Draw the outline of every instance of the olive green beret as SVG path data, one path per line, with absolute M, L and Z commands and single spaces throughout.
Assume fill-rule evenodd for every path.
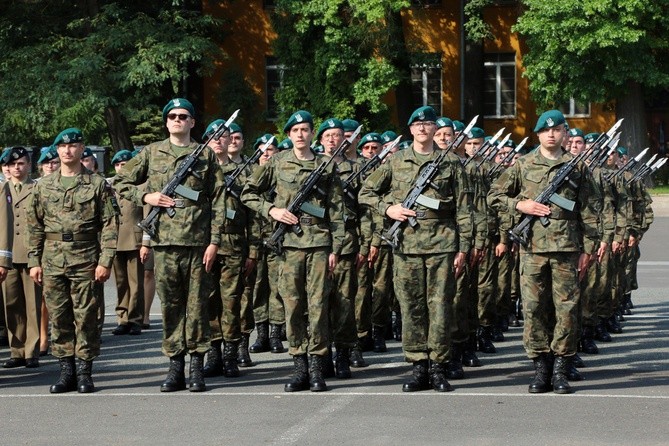
M 292 114 L 286 123 L 283 128 L 283 132 L 287 134 L 294 125 L 302 123 L 306 123 L 310 124 L 311 128 L 313 128 L 313 118 L 311 114 L 307 111 L 299 110 Z
M 515 149 L 516 145 L 514 141 L 509 138 L 506 142 L 505 141 L 504 147 L 510 147 Z
M 415 122 L 420 121 L 429 121 L 436 122 L 437 116 L 435 110 L 430 106 L 424 106 L 416 109 L 411 115 L 408 121 L 407 125 L 410 125 Z
M 571 128 L 569 131 L 569 135 L 572 137 L 579 137 L 584 138 L 584 134 L 582 130 L 578 128 Z
M 111 161 L 112 164 L 129 161 L 133 157 L 132 152 L 126 149 L 122 149 L 117 152 L 113 157 Z
M 217 119 L 213 121 L 212 121 L 207 127 L 202 137 L 203 141 L 207 139 L 221 127 L 226 122 L 222 119 Z
M 384 144 L 393 141 L 397 138 L 398 135 L 394 132 L 390 130 L 386 131 L 381 134 L 381 138 Z
M 56 137 L 53 142 L 53 146 L 57 146 L 59 144 L 66 144 L 80 142 L 84 140 L 83 135 L 80 129 L 76 128 L 69 128 L 60 132 Z
M 331 129 L 336 129 L 334 128 L 340 129 L 344 132 L 344 127 L 343 122 L 338 119 L 334 118 L 330 118 L 323 121 L 320 125 L 317 132 L 316 139 L 319 142 L 322 135 L 326 130 Z
M 288 150 L 292 149 L 293 148 L 293 144 L 291 140 L 288 138 L 285 139 L 279 143 L 278 147 L 279 151 Z
M 5 148 L 0 155 L 0 164 L 6 164 L 9 159 L 9 155 L 10 155 L 12 149 L 9 147 L 7 148 Z
M 594 143 L 599 136 L 599 133 L 589 133 L 585 135 L 584 139 L 587 144 L 589 144 Z
M 616 151 L 620 156 L 624 156 L 628 155 L 628 149 L 622 146 L 618 146 L 616 149 Z
M 411 146 L 412 142 L 413 141 L 408 140 L 404 140 L 406 141 L 402 141 L 398 146 L 400 151 L 408 148 Z
M 372 142 L 376 143 L 383 144 L 384 142 L 380 134 L 379 134 L 375 132 L 371 132 L 363 136 L 359 142 L 357 146 L 357 149 L 361 149 L 365 144 Z
M 446 127 L 450 127 L 453 128 L 454 126 L 453 121 L 450 119 L 446 117 L 441 117 L 436 120 L 437 128 L 438 129 Z
M 94 156 L 92 151 L 90 148 L 86 147 L 85 148 L 83 152 L 82 151 L 81 159 Z
M 5 149 L 0 156 L 0 164 L 7 164 L 11 162 L 15 161 L 23 157 L 29 157 L 29 153 L 27 149 L 21 146 L 16 146 L 14 147 L 10 147 Z
M 343 127 L 345 132 L 350 132 L 354 131 L 360 126 L 359 122 L 353 119 L 347 118 L 342 121 Z
M 133 157 L 137 156 L 143 149 L 143 147 L 137 147 L 131 152 Z
M 468 138 L 473 139 L 483 138 L 485 137 L 485 133 L 483 129 L 478 127 L 473 127 L 467 136 Z
M 235 133 L 243 133 L 242 129 L 239 125 L 235 123 L 231 123 L 229 127 L 229 130 L 231 135 Z
M 460 132 L 464 130 L 466 126 L 465 125 L 464 123 L 458 120 L 454 120 L 453 123 L 453 127 L 455 132 Z
M 565 118 L 563 114 L 558 110 L 549 110 L 542 113 L 539 117 L 533 132 L 538 132 L 542 130 L 555 127 L 561 124 L 565 124 Z
M 167 116 L 170 111 L 174 109 L 179 108 L 187 110 L 192 117 L 194 117 L 195 113 L 194 107 L 192 103 L 186 99 L 182 98 L 174 98 L 167 103 L 163 108 L 162 115 L 163 121 L 167 121 Z
M 319 145 L 321 144 L 317 145 L 312 149 L 316 154 L 322 154 L 324 153 L 324 149 L 323 145 Z
M 273 135 L 269 134 L 265 134 L 257 139 L 253 145 L 253 151 L 257 150 L 260 146 L 265 144 L 273 138 Z M 276 140 L 275 138 L 272 145 L 276 146 L 277 145 Z
M 38 164 L 42 164 L 53 160 L 59 158 L 57 151 L 54 146 L 50 146 L 52 147 L 45 148 L 48 150 L 42 150 L 42 152 L 38 160 Z

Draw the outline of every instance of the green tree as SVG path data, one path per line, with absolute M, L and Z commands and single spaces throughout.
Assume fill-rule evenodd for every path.
M 625 118 L 622 128 L 622 144 L 637 152 L 647 145 L 644 97 L 669 86 L 669 41 L 666 36 L 669 13 L 669 0 L 659 0 L 651 2 L 640 0 L 564 0 L 560 2 L 548 2 L 541 0 L 523 0 L 525 10 L 514 29 L 525 38 L 529 49 L 523 60 L 533 97 L 542 108 L 549 108 L 573 98 L 582 102 L 607 102 L 615 99 L 617 119 Z
M 0 140 L 4 143 L 20 142 L 41 145 L 49 142 L 57 132 L 68 126 L 80 126 L 91 143 L 111 143 L 115 150 L 133 145 L 130 135 L 138 124 L 147 122 L 147 115 L 158 114 L 163 103 L 170 97 L 190 94 L 189 77 L 210 73 L 214 59 L 223 56 L 219 47 L 210 37 L 221 22 L 201 13 L 201 2 L 185 0 L 128 2 L 96 0 L 74 1 L 55 0 L 25 1 L 3 1 L 0 5 L 0 49 L 3 55 L 0 65 L 0 100 L 5 112 L 0 125 Z M 154 135 L 156 131 L 140 128 L 143 135 Z

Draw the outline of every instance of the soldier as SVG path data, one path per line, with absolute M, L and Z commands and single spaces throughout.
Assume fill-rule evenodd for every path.
M 334 166 L 330 165 L 320 183 L 322 193 L 315 193 L 309 197 L 308 203 L 312 207 L 324 210 L 321 218 L 305 213 L 296 215 L 286 209 L 312 171 L 326 161 L 309 149 L 313 135 L 313 119 L 311 113 L 301 110 L 292 114 L 283 129 L 293 143 L 293 149 L 276 155 L 266 164 L 257 169 L 249 179 L 242 193 L 242 201 L 253 210 L 278 222 L 288 225 L 299 225 L 301 236 L 290 230 L 285 233 L 280 265 L 279 292 L 284 301 L 286 315 L 287 337 L 290 345 L 289 352 L 294 360 L 294 376 L 285 386 L 285 391 L 290 392 L 309 389 L 315 392 L 327 390 L 323 375 L 324 358 L 328 351 L 328 297 L 331 287 L 331 277 L 337 264 L 338 256 L 341 252 L 344 238 L 342 191 Z M 273 202 L 267 201 L 264 194 L 274 188 L 277 193 Z M 309 368 L 307 355 L 311 355 L 311 363 Z M 308 327 L 304 315 L 308 313 Z
M 53 146 L 47 148 L 43 148 L 37 163 L 40 167 L 41 171 L 41 178 L 54 172 L 59 168 L 60 164 L 60 159 L 56 150 Z
M 93 360 L 100 354 L 100 335 L 96 322 L 100 304 L 94 289 L 95 282 L 104 282 L 109 278 L 117 241 L 118 225 L 118 212 L 111 187 L 101 176 L 92 174 L 83 168 L 80 159 L 84 148 L 82 132 L 76 128 L 67 128 L 53 140 L 61 162 L 60 169 L 44 178 L 35 185 L 27 213 L 28 231 L 28 264 L 32 280 L 43 287 L 43 296 L 49 312 L 52 326 L 52 354 L 60 360 L 61 377 L 50 389 L 51 394 L 77 390 L 81 393 L 94 392 L 94 386 L 91 375 Z M 75 380 L 75 355 L 78 361 Z
M 404 222 L 410 217 L 416 218 L 417 226 L 406 225 L 398 239 L 397 248 L 393 255 L 396 294 L 401 307 L 403 324 L 402 344 L 406 360 L 413 363 L 413 374 L 411 379 L 403 385 L 403 391 L 409 392 L 427 389 L 431 386 L 438 391 L 452 391 L 446 377 L 446 364 L 450 357 L 450 335 L 452 316 L 452 305 L 455 292 L 455 280 L 463 271 L 470 246 L 470 239 L 459 234 L 469 234 L 471 230 L 470 197 L 464 172 L 459 162 L 451 157 L 442 158 L 437 174 L 431 182 L 434 187 L 424 190 L 423 194 L 437 201 L 438 205 L 433 209 L 418 205 L 415 210 L 404 208 L 401 203 L 407 195 L 423 167 L 440 156 L 434 145 L 437 117 L 434 109 L 428 106 L 415 109 L 408 122 L 414 143 L 405 151 L 393 155 L 389 162 L 382 165 L 365 181 L 359 195 L 359 201 L 393 220 Z
M 528 389 L 530 393 L 543 393 L 552 390 L 556 393 L 571 393 L 571 388 L 567 380 L 569 362 L 576 351 L 577 331 L 577 308 L 580 294 L 579 282 L 585 275 L 590 256 L 594 254 L 599 236 L 596 216 L 588 206 L 588 201 L 591 197 L 590 174 L 583 162 L 576 167 L 570 176 L 571 184 L 562 186 L 559 193 L 576 202 L 575 210 L 571 211 L 552 205 L 544 205 L 533 200 L 547 187 L 557 171 L 574 157 L 561 148 L 564 131 L 564 116 L 558 110 L 549 110 L 540 116 L 535 128 L 540 144 L 539 149 L 520 159 L 505 171 L 491 187 L 487 202 L 499 214 L 514 212 L 548 219 L 549 223 L 545 228 L 538 220 L 533 222 L 527 246 L 521 247 L 521 283 L 525 320 L 523 339 L 525 350 L 534 363 L 535 375 Z M 601 255 L 606 248 L 603 243 L 596 254 Z
M 138 224 L 142 219 L 143 211 L 142 207 L 126 199 L 122 198 L 118 200 L 121 214 L 120 218 L 118 242 L 113 267 L 117 290 L 117 303 L 116 307 L 117 327 L 112 331 L 112 335 L 141 335 L 144 316 L 144 269 L 140 257 L 140 249 L 142 245 L 142 231 Z M 117 175 L 133 155 L 129 150 L 120 150 L 114 156 L 111 161 Z M 114 184 L 116 177 L 112 177 L 109 183 Z
M 8 272 L 7 277 L 2 286 L 5 300 L 5 311 L 11 354 L 11 358 L 3 364 L 4 369 L 23 366 L 29 368 L 39 367 L 39 347 L 40 339 L 39 335 L 41 304 L 41 290 L 30 278 L 28 266 L 28 254 L 25 242 L 26 212 L 26 207 L 35 182 L 30 178 L 31 164 L 28 151 L 22 147 L 14 147 L 9 150 L 1 162 L 9 167 L 10 177 L 8 183 L 8 188 L 10 192 L 14 223 L 13 230 L 14 235 L 12 269 Z
M 98 173 L 99 167 L 97 159 L 90 148 L 86 147 L 82 153 L 81 162 L 83 166 L 91 172 Z
M 174 215 L 171 219 L 166 212 L 160 214 L 151 244 L 153 249 L 157 292 L 160 297 L 163 322 L 162 352 L 171 359 L 167 377 L 160 387 L 162 392 L 171 392 L 185 389 L 185 354 L 190 353 L 189 391 L 194 392 L 206 391 L 202 368 L 204 355 L 210 347 L 208 301 L 212 285 L 208 273 L 215 262 L 225 215 L 225 206 L 223 200 L 223 175 L 217 165 L 214 153 L 208 148 L 204 148 L 193 168 L 194 174 L 187 177 L 182 184 L 197 193 L 197 200 L 180 197 L 172 198 L 160 192 L 174 174 L 182 160 L 198 147 L 190 135 L 195 122 L 193 105 L 186 99 L 176 98 L 169 101 L 163 109 L 162 117 L 169 134 L 169 139 L 148 145 L 122 169 L 117 178 L 116 185 L 120 196 L 141 205 L 147 204 L 164 208 L 172 208 Z M 144 188 L 137 187 L 145 182 Z

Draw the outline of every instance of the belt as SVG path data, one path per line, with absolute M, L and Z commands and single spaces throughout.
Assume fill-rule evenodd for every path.
M 448 211 L 436 211 L 428 209 L 426 210 L 416 210 L 416 219 L 422 220 L 425 219 L 435 219 L 440 220 L 453 219 L 455 216 L 454 212 Z
M 317 217 L 311 216 L 301 216 L 299 219 L 299 224 L 301 225 L 310 226 L 317 225 L 323 222 L 323 220 Z
M 80 233 L 76 234 L 68 233 L 45 233 L 46 240 L 55 241 L 71 242 L 78 241 L 98 241 L 98 233 Z

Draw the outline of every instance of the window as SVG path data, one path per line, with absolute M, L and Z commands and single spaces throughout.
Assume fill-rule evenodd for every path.
M 566 117 L 590 117 L 590 103 L 582 103 L 577 101 L 573 98 L 571 98 L 568 103 L 561 104 L 558 108 Z
M 276 92 L 281 88 L 284 70 L 284 66 L 279 64 L 276 58 L 272 56 L 266 56 L 266 111 L 268 120 L 276 120 L 278 116 L 278 105 L 276 101 Z
M 484 92 L 483 96 L 485 117 L 500 118 L 515 117 L 516 111 L 516 78 L 515 53 L 498 53 L 485 55 L 484 70 Z
M 412 66 L 411 71 L 412 94 L 414 108 L 428 105 L 434 108 L 438 115 L 441 115 L 442 105 L 442 69 L 440 63 L 432 62 Z

